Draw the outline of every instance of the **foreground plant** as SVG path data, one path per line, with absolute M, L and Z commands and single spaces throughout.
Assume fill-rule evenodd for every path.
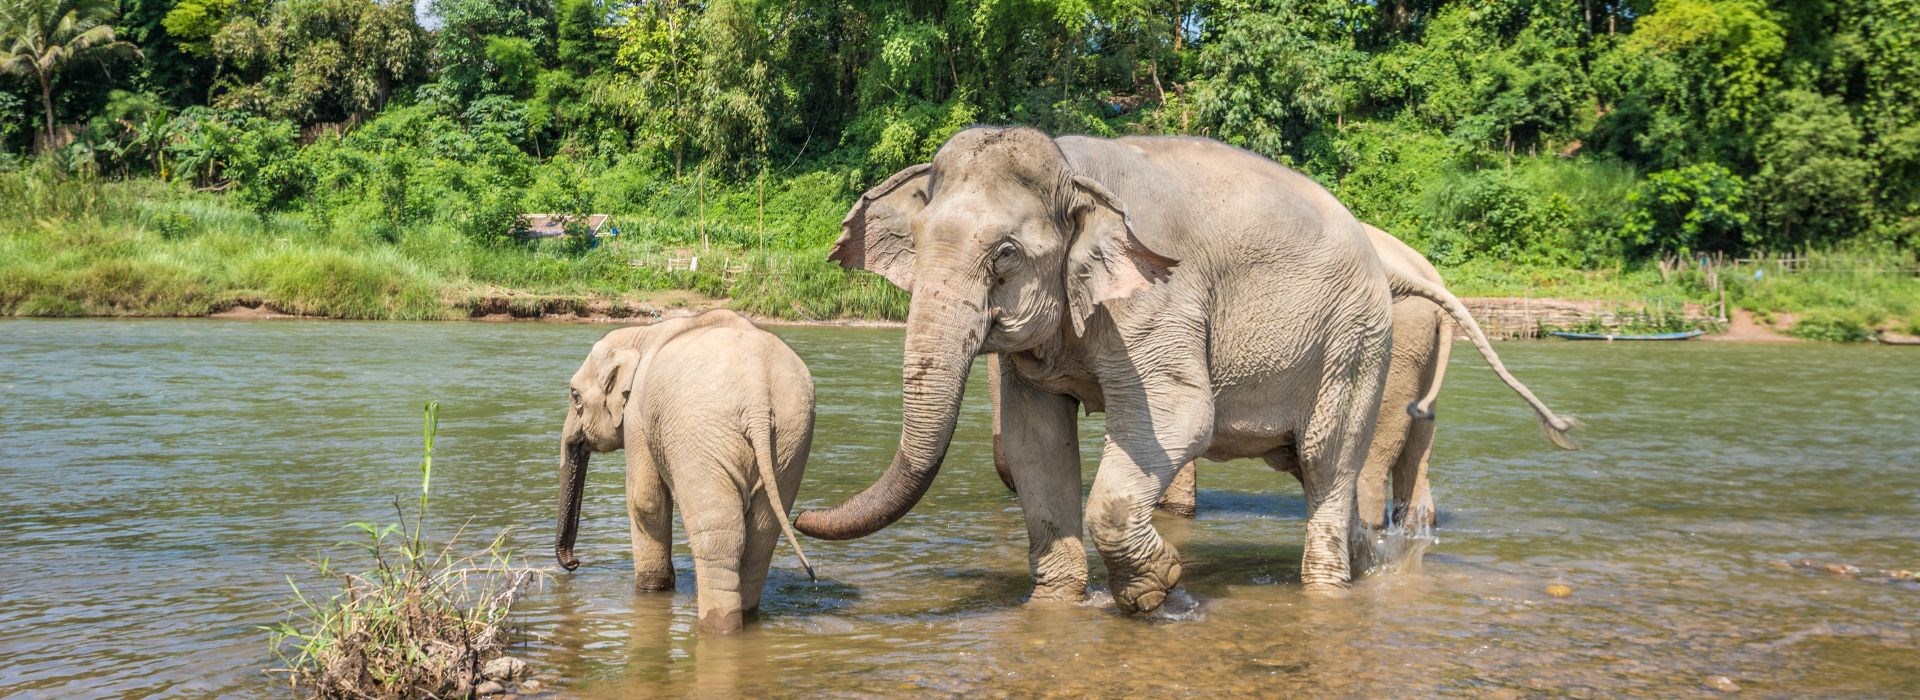
M 268 671 L 285 675 L 292 689 L 306 696 L 332 698 L 400 698 L 469 696 L 483 681 L 483 666 L 504 654 L 507 644 L 506 620 L 519 595 L 540 572 L 514 563 L 503 530 L 481 553 L 453 555 L 459 530 L 436 550 L 422 537 L 428 507 L 438 403 L 425 405 L 423 439 L 425 448 L 420 467 L 421 490 L 411 528 L 398 498 L 394 502 L 399 521 L 382 526 L 361 522 L 348 525 L 366 534 L 365 547 L 372 568 L 356 573 L 342 571 L 328 558 L 315 564 L 321 581 L 337 581 L 340 587 L 322 600 L 289 579 L 294 599 L 287 620 L 269 628 L 271 649 L 282 666 Z

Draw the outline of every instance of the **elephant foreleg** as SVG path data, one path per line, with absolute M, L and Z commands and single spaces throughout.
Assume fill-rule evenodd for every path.
M 1199 455 L 1212 440 L 1213 404 L 1203 368 L 1195 367 L 1186 372 L 1160 373 L 1167 381 L 1156 386 L 1150 399 L 1146 388 L 1108 390 L 1108 432 L 1101 463 L 1088 499 L 1087 524 L 1095 545 L 1108 565 L 1110 586 L 1117 606 L 1123 612 L 1147 612 L 1158 608 L 1182 575 L 1177 553 L 1151 525 L 1153 507 L 1181 467 Z
M 1085 595 L 1088 571 L 1081 529 L 1081 474 L 1074 398 L 1035 389 L 1010 372 L 1000 372 L 998 355 L 989 357 L 990 378 L 994 381 L 996 463 L 1004 477 L 1016 491 L 1028 529 L 1030 566 L 1034 577 L 1033 600 L 1078 600 Z
M 626 444 L 626 492 L 635 575 L 634 586 L 637 590 L 666 591 L 675 588 L 675 575 L 671 559 L 672 537 L 672 505 L 670 493 L 647 444 L 636 435 L 629 435 Z

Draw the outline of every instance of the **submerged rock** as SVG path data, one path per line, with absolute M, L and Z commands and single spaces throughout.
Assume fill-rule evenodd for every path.
M 1554 584 L 1546 587 L 1545 592 L 1552 597 L 1563 598 L 1571 596 L 1574 590 L 1569 586 L 1561 584 Z
M 515 680 L 522 677 L 526 674 L 527 666 L 526 662 L 515 657 L 503 656 L 488 661 L 481 669 L 482 676 L 490 680 L 505 682 Z
M 1741 687 L 1734 681 L 1728 677 L 1723 675 L 1714 675 L 1703 679 L 1703 684 L 1716 691 L 1729 693 L 1741 691 Z
M 505 692 L 505 688 L 500 682 L 494 681 L 487 681 L 475 688 L 475 694 L 481 696 L 494 696 L 499 695 Z

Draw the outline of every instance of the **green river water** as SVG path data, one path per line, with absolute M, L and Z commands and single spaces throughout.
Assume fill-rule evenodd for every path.
M 1440 525 L 1417 570 L 1363 579 L 1344 600 L 1303 596 L 1296 582 L 1305 510 L 1297 483 L 1254 462 L 1201 463 L 1198 520 L 1157 520 L 1186 561 L 1182 592 L 1149 618 L 1122 618 L 1100 592 L 1082 606 L 1028 607 L 1023 520 L 991 469 L 984 372 L 977 372 L 947 465 L 925 501 L 897 525 L 860 541 L 806 543 L 821 580 L 810 583 L 781 544 L 759 623 L 735 638 L 694 632 L 692 567 L 681 534 L 679 594 L 633 594 L 619 455 L 600 455 L 591 470 L 576 573 L 559 573 L 527 598 L 516 621 L 532 638 L 519 649 L 550 690 L 589 697 L 714 696 L 1680 696 L 1715 694 L 1707 679 L 1722 675 L 1759 697 L 1920 695 L 1920 586 L 1777 566 L 1804 558 L 1874 569 L 1920 569 L 1920 357 L 1915 348 L 1690 344 L 1501 343 L 1512 369 L 1554 407 L 1584 420 L 1579 453 L 1551 449 L 1528 412 L 1464 345 L 1454 354 L 1432 468 Z M 393 496 L 416 493 L 421 403 L 443 403 L 433 494 L 436 523 L 488 534 L 505 527 L 530 562 L 551 567 L 559 430 L 568 377 L 605 326 L 539 324 L 26 320 L 0 323 L 0 697 L 284 696 L 270 676 L 265 634 L 311 557 L 353 562 L 346 522 L 393 520 Z M 815 374 L 819 421 L 799 507 L 834 504 L 869 482 L 889 460 L 899 427 L 899 330 L 778 327 Z M 1081 428 L 1090 482 L 1100 429 L 1097 416 Z

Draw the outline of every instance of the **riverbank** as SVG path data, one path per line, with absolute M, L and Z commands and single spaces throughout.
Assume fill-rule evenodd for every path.
M 61 180 L 18 173 L 0 177 L 0 317 L 307 317 L 380 320 L 480 320 L 632 321 L 723 305 L 767 322 L 847 325 L 900 323 L 907 316 L 908 295 L 875 275 L 844 270 L 824 257 L 837 228 L 821 216 L 782 224 L 768 247 L 740 243 L 739 234 L 704 242 L 689 221 L 626 217 L 620 236 L 588 240 L 527 240 L 481 235 L 446 222 L 397 227 L 321 211 L 254 213 L 219 195 L 189 192 L 158 181 Z M 1913 252 L 1894 250 L 1807 252 L 1789 259 L 1723 260 L 1707 265 L 1650 262 L 1590 270 L 1532 266 L 1492 259 L 1473 259 L 1440 268 L 1453 292 L 1475 300 L 1474 311 L 1494 337 L 1534 337 L 1544 328 L 1636 332 L 1702 327 L 1747 339 L 1798 338 L 1852 342 L 1920 335 L 1920 281 Z
M 520 301 L 511 295 L 483 297 L 472 308 L 472 314 L 461 320 L 494 323 L 573 323 L 646 324 L 669 318 L 694 315 L 714 308 L 731 308 L 729 300 L 706 298 L 686 293 L 669 293 L 649 297 L 617 300 L 595 299 L 540 298 L 536 302 Z M 1618 305 L 1609 302 L 1517 297 L 1469 297 L 1462 300 L 1490 337 L 1499 340 L 1539 338 L 1541 325 L 1516 325 L 1516 318 L 1547 324 L 1559 323 L 1592 324 L 1609 322 L 1618 317 Z M 1726 342 L 1797 343 L 1805 340 L 1785 333 L 1781 329 L 1758 321 L 1752 312 L 1738 308 L 1724 325 L 1704 316 L 1697 305 L 1684 310 L 1702 325 L 1719 328 L 1700 339 Z M 805 320 L 748 313 L 749 317 L 761 325 L 794 326 L 901 328 L 905 322 L 896 320 L 847 318 Z M 283 312 L 254 299 L 206 315 L 214 319 L 259 321 L 325 318 Z M 1889 340 L 1903 341 L 1913 336 L 1892 333 Z

